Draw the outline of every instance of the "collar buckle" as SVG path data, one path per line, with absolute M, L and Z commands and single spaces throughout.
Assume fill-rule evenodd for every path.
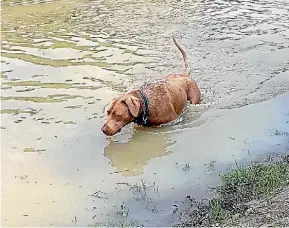
M 146 113 L 147 112 L 144 112 L 142 117 L 143 123 L 145 126 L 147 123 L 148 117 Z

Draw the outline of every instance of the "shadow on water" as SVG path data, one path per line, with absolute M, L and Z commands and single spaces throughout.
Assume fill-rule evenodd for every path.
M 104 156 L 111 160 L 111 165 L 117 170 L 114 172 L 119 172 L 126 176 L 130 176 L 139 175 L 143 173 L 143 169 L 148 163 L 150 159 L 164 156 L 167 153 L 166 150 L 168 139 L 168 135 L 162 134 L 152 134 L 149 132 L 143 132 L 137 131 L 130 140 L 126 144 L 118 143 L 114 141 L 110 141 L 109 145 L 105 147 L 104 152 Z
M 289 27 L 288 1 L 197 1 L 189 3 L 185 1 L 130 1 L 108 0 L 104 1 L 70 0 L 44 1 L 2 0 L 1 5 L 1 135 L 2 226 L 84 226 L 98 222 L 105 222 L 107 215 L 115 216 L 113 209 L 118 209 L 122 201 L 128 200 L 134 209 L 130 218 L 152 225 L 169 223 L 165 214 L 171 213 L 171 202 L 193 192 L 194 197 L 201 198 L 208 187 L 217 181 L 217 173 L 206 175 L 206 164 L 214 164 L 217 171 L 222 169 L 235 160 L 242 160 L 248 149 L 259 154 L 286 149 L 288 125 L 287 95 L 273 99 L 288 90 Z M 145 82 L 151 82 L 173 72 L 179 72 L 183 66 L 181 55 L 172 42 L 172 36 L 176 37 L 188 53 L 192 69 L 192 76 L 200 86 L 204 102 L 198 106 L 191 106 L 173 123 L 156 129 L 128 126 L 117 136 L 107 139 L 99 130 L 105 119 L 105 111 L 113 96 Z M 144 185 L 156 195 L 152 199 L 144 198 Z M 253 106 L 247 105 L 270 99 L 274 100 Z M 118 214 L 125 214 L 126 207 L 122 207 Z M 142 200 L 134 201 L 134 196 Z

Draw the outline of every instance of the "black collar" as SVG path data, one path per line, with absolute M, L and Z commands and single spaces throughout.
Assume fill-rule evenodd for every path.
M 148 111 L 149 101 L 146 95 L 140 90 L 138 90 L 140 93 L 142 98 L 142 102 L 144 106 L 143 111 L 139 116 L 134 118 L 133 122 L 139 124 L 137 125 L 147 126 L 151 126 L 151 125 L 148 120 Z

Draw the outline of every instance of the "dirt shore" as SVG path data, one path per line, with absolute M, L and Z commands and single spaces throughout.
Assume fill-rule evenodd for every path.
M 258 227 L 260 226 L 265 227 L 289 227 L 289 188 L 288 186 L 281 190 L 276 194 L 272 196 L 267 196 L 262 199 L 254 201 L 248 203 L 249 207 L 244 216 L 240 217 L 236 214 L 233 218 L 225 223 L 226 226 L 232 226 L 253 227 L 251 226 Z
M 197 202 L 189 198 L 188 199 L 191 203 L 190 207 L 180 212 L 179 215 L 182 221 L 178 225 L 183 227 L 190 226 L 224 226 L 261 227 L 278 226 L 284 227 L 289 225 L 289 165 L 288 160 L 289 156 L 287 155 L 280 161 L 255 162 L 248 166 L 238 166 L 230 172 L 225 174 L 221 174 L 221 183 L 214 191 L 214 197 L 208 200 Z

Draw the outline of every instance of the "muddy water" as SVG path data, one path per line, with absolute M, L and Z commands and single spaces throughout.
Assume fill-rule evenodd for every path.
M 193 2 L 179 1 L 22 1 L 2 1 L 1 62 L 1 144 L 2 226 L 83 226 L 96 223 L 106 223 L 110 220 L 125 223 L 136 220 L 145 225 L 168 225 L 173 218 L 171 205 L 188 194 L 201 199 L 208 188 L 218 182 L 218 171 L 224 170 L 236 161 L 242 162 L 274 151 L 283 152 L 288 148 L 288 133 L 289 94 L 285 93 L 289 86 L 289 1 L 197 1 Z M 182 68 L 182 60 L 171 39 L 172 35 L 176 37 L 188 52 L 193 71 L 192 76 L 199 84 L 203 95 L 203 104 L 195 107 L 190 106 L 176 123 L 157 129 L 146 129 L 130 125 L 117 136 L 109 138 L 102 135 L 100 128 L 105 118 L 105 110 L 113 96 L 145 82 L 156 80 L 171 72 L 179 72 Z

